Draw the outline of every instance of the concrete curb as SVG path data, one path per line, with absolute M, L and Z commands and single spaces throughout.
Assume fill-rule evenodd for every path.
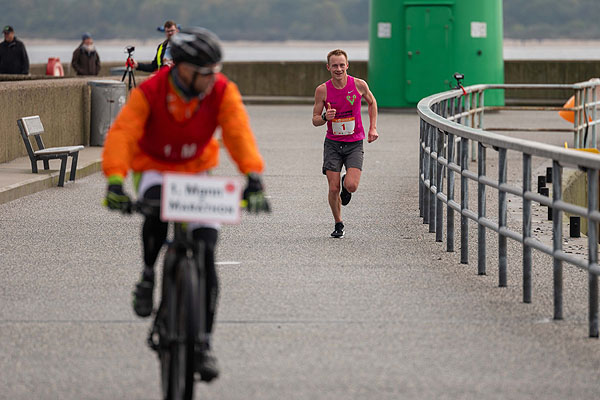
M 35 173 L 31 179 L 4 187 L 0 189 L 0 205 L 31 194 L 57 186 L 59 179 L 59 171 L 53 171 L 47 172 L 42 170 L 36 177 Z M 84 165 L 78 165 L 75 183 L 79 179 L 101 171 L 101 159 L 80 163 Z M 68 179 L 69 173 L 67 169 L 65 180 L 65 185 L 73 184 Z

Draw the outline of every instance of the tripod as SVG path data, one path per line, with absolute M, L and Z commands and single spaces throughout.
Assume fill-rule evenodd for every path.
M 133 87 L 136 87 L 135 77 L 133 72 L 134 68 L 134 62 L 132 56 L 132 52 L 129 52 L 128 57 L 126 61 L 126 68 L 123 75 L 121 80 L 122 82 L 124 81 L 126 76 L 128 76 L 128 90 L 131 90 L 132 86 L 132 82 L 133 83 Z

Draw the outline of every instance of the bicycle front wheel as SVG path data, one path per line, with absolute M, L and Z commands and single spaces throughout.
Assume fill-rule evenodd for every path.
M 194 350 L 198 329 L 198 312 L 196 308 L 198 293 L 197 275 L 194 260 L 186 257 L 180 260 L 175 272 L 173 289 L 168 292 L 170 306 L 168 311 L 169 329 L 171 339 L 169 349 L 170 356 L 168 364 L 162 367 L 168 367 L 167 400 L 177 400 L 182 399 L 191 400 L 193 396 L 194 382 Z

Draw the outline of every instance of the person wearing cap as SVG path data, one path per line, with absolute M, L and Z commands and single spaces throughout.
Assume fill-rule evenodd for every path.
M 29 74 L 29 60 L 25 46 L 21 41 L 16 38 L 13 27 L 8 25 L 3 27 L 4 41 L 0 45 L 0 74 Z
M 264 195 L 261 174 L 264 167 L 238 87 L 220 73 L 222 53 L 219 40 L 215 34 L 203 28 L 190 28 L 174 35 L 170 40 L 174 66 L 163 68 L 130 92 L 129 99 L 123 107 L 108 132 L 104 144 L 102 166 L 108 185 L 104 201 L 110 209 L 129 210 L 132 202 L 123 189 L 124 179 L 132 169 L 137 198 L 157 202 L 161 196 L 162 174 L 166 172 L 205 173 L 218 165 L 219 143 L 214 133 L 220 127 L 223 144 L 240 171 L 248 177 L 244 197 L 249 212 L 269 212 L 269 204 Z M 195 347 L 195 367 L 202 380 L 209 381 L 217 377 L 219 373 L 215 358 L 211 351 L 211 336 L 217 304 L 218 284 L 215 262 L 215 250 L 218 233 L 218 224 L 204 224 L 189 225 L 193 239 L 204 243 L 206 276 L 206 309 L 198 311 L 205 313 L 206 331 L 201 332 Z M 142 275 L 133 292 L 133 309 L 138 316 L 147 317 L 152 313 L 155 276 L 154 265 L 167 236 L 168 225 L 157 216 L 145 216 L 142 232 L 143 254 Z
M 151 63 L 139 63 L 134 60 L 134 67 L 138 70 L 146 72 L 153 72 L 163 67 L 171 66 L 173 64 L 170 52 L 170 38 L 179 31 L 176 23 L 170 19 L 164 23 L 163 27 L 166 38 L 158 47 L 155 55 Z
M 73 53 L 71 64 L 77 75 L 98 75 L 101 67 L 100 58 L 96 50 L 93 39 L 90 34 L 86 32 L 82 36 L 82 41 Z

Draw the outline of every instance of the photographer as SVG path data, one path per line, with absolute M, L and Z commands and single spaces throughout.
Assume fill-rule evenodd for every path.
M 180 32 L 175 22 L 171 20 L 169 20 L 164 23 L 164 29 L 166 40 L 158 46 L 156 54 L 151 63 L 139 63 L 134 60 L 134 67 L 138 70 L 148 72 L 153 72 L 165 66 L 170 66 L 173 64 L 171 55 L 170 54 L 170 39 L 175 33 Z

